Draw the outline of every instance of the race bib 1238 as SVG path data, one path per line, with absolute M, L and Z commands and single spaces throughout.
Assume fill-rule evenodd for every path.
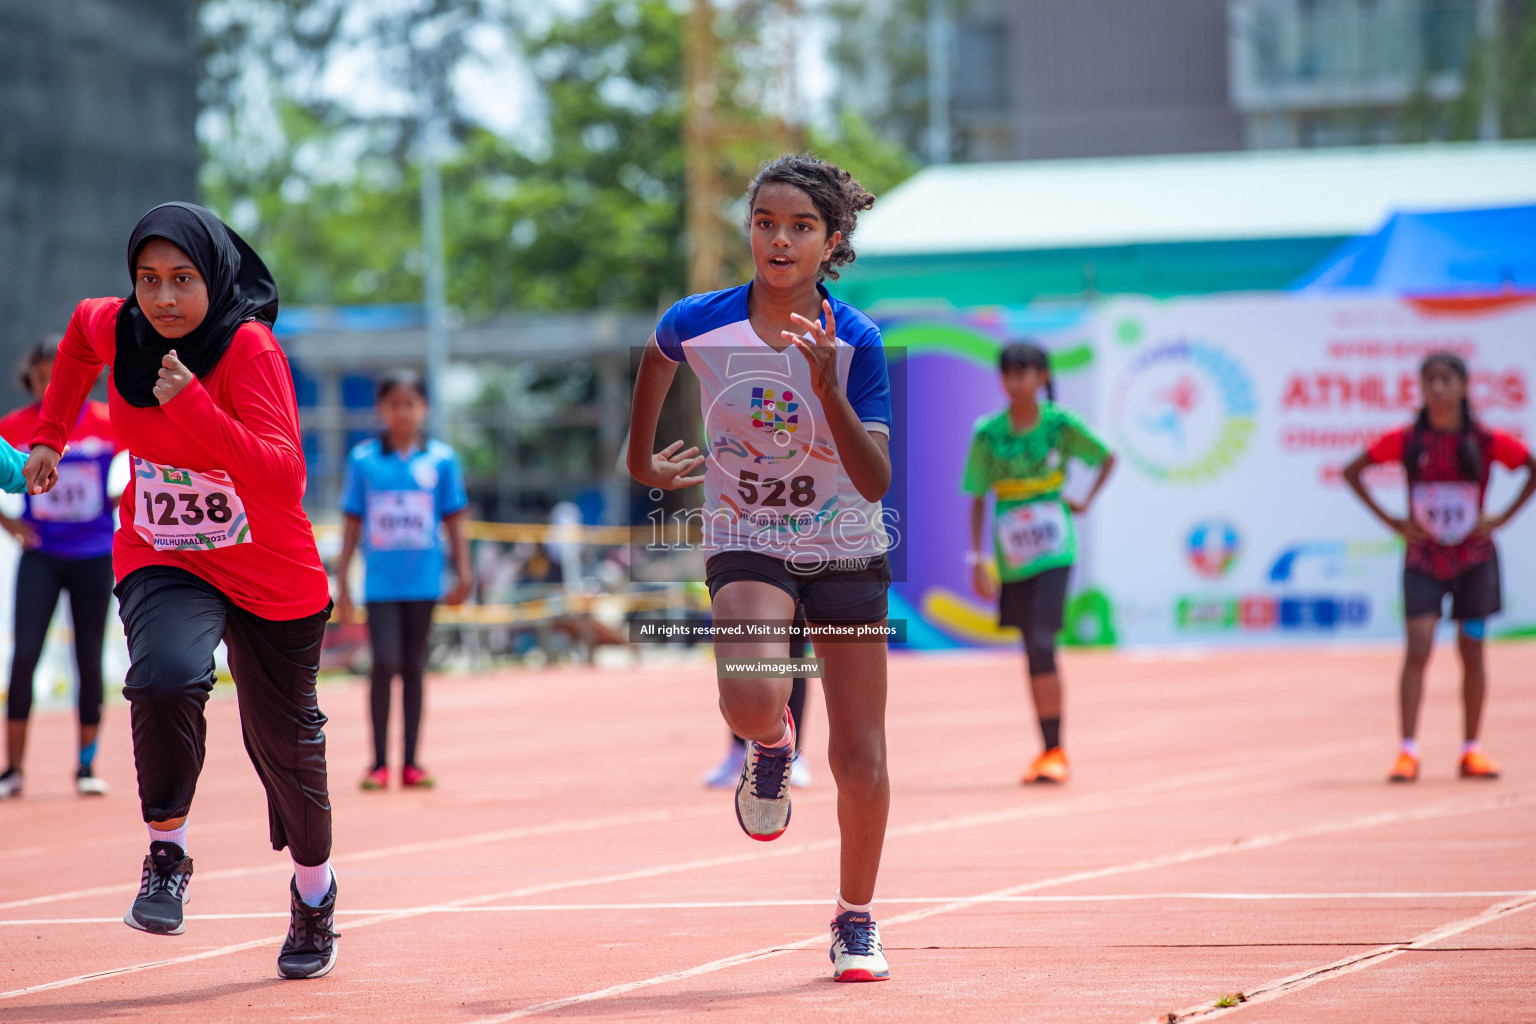
M 250 528 L 244 505 L 229 476 L 220 470 L 196 471 L 156 464 L 134 456 L 133 460 L 135 497 L 134 530 L 157 550 L 213 550 L 251 542 Z

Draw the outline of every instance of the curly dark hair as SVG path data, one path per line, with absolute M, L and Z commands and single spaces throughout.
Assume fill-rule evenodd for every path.
M 821 265 L 818 280 L 839 277 L 838 267 L 853 262 L 857 257 L 850 240 L 856 225 L 858 213 L 870 209 L 875 201 L 875 196 L 858 183 L 849 172 L 836 165 L 808 155 L 791 154 L 779 157 L 762 167 L 748 188 L 748 224 L 759 191 L 768 184 L 785 184 L 806 192 L 826 224 L 828 235 L 841 231 L 841 238 L 829 256 Z

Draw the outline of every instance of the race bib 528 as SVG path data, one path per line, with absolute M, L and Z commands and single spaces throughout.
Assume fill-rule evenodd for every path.
M 135 498 L 134 531 L 158 550 L 212 550 L 250 542 L 250 528 L 244 505 L 229 476 L 220 470 L 196 471 L 156 464 L 134 456 L 133 461 Z

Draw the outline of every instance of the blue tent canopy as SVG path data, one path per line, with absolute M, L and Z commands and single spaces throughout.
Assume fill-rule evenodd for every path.
M 1377 233 L 1348 240 L 1291 286 L 1292 290 L 1314 293 L 1362 290 L 1400 294 L 1441 295 L 1536 289 L 1536 205 L 1490 209 L 1394 214 Z

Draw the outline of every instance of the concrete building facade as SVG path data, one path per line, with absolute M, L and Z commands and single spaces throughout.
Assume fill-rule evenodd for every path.
M 0 0 L 0 370 L 8 370 L 41 332 L 62 331 L 80 298 L 125 293 L 130 284 L 125 264 L 125 243 L 136 220 L 151 206 L 167 200 L 195 200 L 199 154 L 196 135 L 198 64 L 194 0 Z M 4 373 L 5 407 L 22 400 L 9 372 Z
M 1468 89 L 1478 45 L 1532 15 L 1528 0 L 968 0 L 952 29 L 952 152 L 961 161 L 1102 157 L 1403 142 L 1436 137 L 1436 125 L 1408 124 L 1409 107 L 1455 100 Z M 1495 118 L 1480 126 L 1484 138 L 1500 135 Z

